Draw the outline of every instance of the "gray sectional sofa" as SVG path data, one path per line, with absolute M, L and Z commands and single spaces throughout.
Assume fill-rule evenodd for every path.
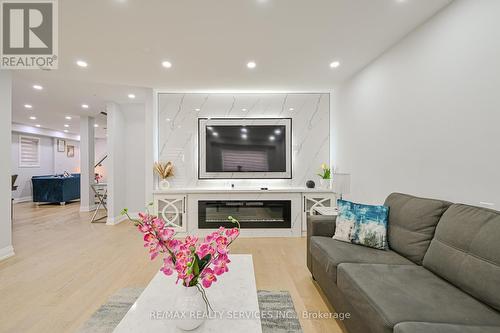
M 350 312 L 351 318 L 343 321 L 349 332 L 442 333 L 480 333 L 500 332 L 500 213 L 492 210 L 438 200 L 426 199 L 393 192 L 386 200 L 385 205 L 389 207 L 389 227 L 388 231 L 389 251 L 379 250 L 343 242 L 332 239 L 335 229 L 334 218 L 326 216 L 313 216 L 308 219 L 307 240 L 307 265 L 313 276 L 337 312 Z

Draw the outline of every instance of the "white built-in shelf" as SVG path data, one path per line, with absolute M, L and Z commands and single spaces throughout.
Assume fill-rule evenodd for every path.
M 190 193 L 188 194 L 209 193 L 275 193 L 334 193 L 334 191 L 330 189 L 314 188 L 312 189 L 304 187 L 271 188 L 269 188 L 266 190 L 262 190 L 258 188 L 253 187 L 249 188 L 243 187 L 229 188 L 171 188 L 167 190 L 157 190 L 152 193 L 157 194 L 183 194 Z

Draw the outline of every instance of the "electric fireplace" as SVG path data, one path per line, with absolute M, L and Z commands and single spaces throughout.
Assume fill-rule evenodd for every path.
M 210 200 L 208 201 L 198 201 L 198 227 L 201 229 L 215 229 L 221 226 L 228 228 L 235 227 L 232 223 L 227 220 L 227 216 L 232 216 L 240 222 L 242 228 L 291 228 L 291 200 Z

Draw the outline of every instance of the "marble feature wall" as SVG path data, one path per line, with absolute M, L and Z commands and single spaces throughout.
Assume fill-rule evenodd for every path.
M 158 93 L 158 161 L 173 161 L 176 175 L 170 180 L 172 187 L 225 187 L 232 183 L 236 186 L 253 186 L 300 187 L 305 186 L 305 182 L 310 179 L 319 182 L 318 172 L 321 163 L 329 163 L 330 159 L 330 97 L 328 93 L 241 93 L 237 94 L 215 93 L 211 94 L 193 93 Z M 198 180 L 198 118 L 217 118 L 292 118 L 292 179 L 275 180 L 271 179 L 261 180 Z

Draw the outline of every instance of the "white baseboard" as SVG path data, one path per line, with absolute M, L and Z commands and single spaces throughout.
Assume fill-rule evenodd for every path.
M 15 255 L 14 250 L 12 246 L 8 246 L 1 249 L 0 250 L 0 261 L 6 259 Z
M 16 204 L 25 202 L 29 202 L 32 201 L 32 196 L 28 196 L 26 197 L 14 198 L 13 203 Z
M 112 217 L 108 217 L 106 223 L 106 225 L 116 225 L 126 220 L 127 218 L 126 216 L 118 215 L 120 216 Z
M 127 216 L 119 215 L 120 216 L 112 217 L 108 217 L 107 220 L 106 225 L 116 225 L 124 221 L 128 220 Z M 138 212 L 128 212 L 129 216 L 133 218 L 138 218 Z
M 82 206 L 81 204 L 80 208 L 80 212 L 87 212 L 95 210 L 97 207 L 97 205 L 86 206 Z

